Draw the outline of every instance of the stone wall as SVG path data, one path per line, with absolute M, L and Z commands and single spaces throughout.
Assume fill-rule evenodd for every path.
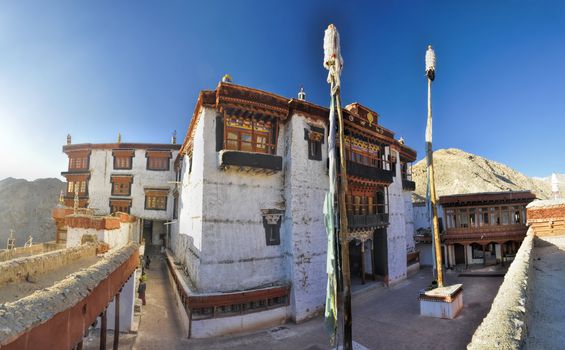
M 139 246 L 132 242 L 125 247 L 107 255 L 100 261 L 69 276 L 51 287 L 37 291 L 30 295 L 17 301 L 0 305 L 0 347 L 7 346 L 7 349 L 64 348 L 73 348 L 81 338 L 85 330 L 105 308 L 107 304 L 119 290 L 134 271 L 139 261 L 138 254 Z M 41 310 L 41 312 L 32 312 L 28 310 Z M 56 330 L 57 334 L 48 332 Z
M 529 290 L 531 286 L 532 255 L 534 235 L 533 230 L 530 228 L 514 260 L 505 276 L 504 280 L 494 300 L 490 311 L 475 332 L 471 342 L 466 348 L 470 350 L 489 349 L 520 349 L 527 334 L 527 315 L 526 310 L 530 307 Z
M 43 253 L 65 248 L 65 245 L 53 242 L 48 242 L 44 243 L 34 244 L 29 247 L 17 247 L 11 250 L 0 250 L 0 262 L 10 260 L 16 258 Z
M 96 255 L 96 247 L 92 244 L 87 244 L 73 248 L 58 250 L 46 253 L 19 258 L 0 263 L 0 285 L 25 280 L 28 276 L 32 276 L 45 273 L 51 271 L 80 259 Z

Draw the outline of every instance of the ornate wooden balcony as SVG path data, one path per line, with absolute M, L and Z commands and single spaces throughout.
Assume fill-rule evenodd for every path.
M 390 170 L 382 169 L 350 161 L 346 161 L 347 171 L 348 175 L 356 176 L 364 178 L 389 184 L 393 182 L 394 172 Z M 339 172 L 339 159 L 337 165 Z
M 445 235 L 445 241 L 448 243 L 489 242 L 489 241 L 501 243 L 510 240 L 520 239 L 525 237 L 527 230 L 527 226 L 520 224 L 513 224 L 509 225 L 486 225 L 478 227 L 474 226 L 465 228 L 447 228 Z
M 282 157 L 280 156 L 260 153 L 256 153 L 228 150 L 224 150 L 220 152 L 220 165 L 221 169 L 234 168 L 247 171 L 252 171 L 256 173 L 274 173 L 282 170 Z
M 389 224 L 389 213 L 379 213 L 378 214 L 362 215 L 348 215 L 348 227 L 352 229 L 362 228 L 375 227 L 385 226 Z

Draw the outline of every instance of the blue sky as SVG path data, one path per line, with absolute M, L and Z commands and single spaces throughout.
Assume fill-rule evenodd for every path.
M 380 122 L 418 151 L 419 160 L 424 154 L 424 135 L 426 112 L 426 80 L 424 74 L 425 47 L 431 42 L 438 56 L 437 78 L 434 84 L 434 149 L 454 147 L 504 163 L 530 176 L 545 176 L 553 172 L 565 172 L 565 4 L 555 1 L 474 1 L 369 1 L 365 3 L 349 1 L 197 1 L 90 1 L 1 1 L 0 7 L 0 179 L 8 176 L 28 178 L 55 177 L 66 168 L 66 157 L 60 152 L 67 133 L 73 134 L 73 142 L 113 142 L 120 131 L 124 142 L 169 142 L 172 130 L 178 130 L 181 139 L 185 134 L 199 90 L 214 88 L 223 74 L 229 73 L 237 83 L 293 97 L 304 84 L 308 100 L 324 106 L 329 103 L 322 48 L 323 31 L 330 22 L 340 30 L 345 67 L 343 73 L 343 99 L 345 103 L 357 101 L 377 111 L 381 116 Z

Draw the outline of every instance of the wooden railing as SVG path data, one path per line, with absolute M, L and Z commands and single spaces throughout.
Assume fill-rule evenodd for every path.
M 379 214 L 359 215 L 348 215 L 348 226 L 351 228 L 364 228 L 381 226 L 385 226 L 389 224 L 389 213 L 377 213 Z

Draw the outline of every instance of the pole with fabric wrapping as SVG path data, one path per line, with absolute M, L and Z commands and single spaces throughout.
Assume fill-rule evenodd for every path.
M 435 68 L 436 60 L 435 53 L 429 44 L 425 57 L 426 67 L 426 75 L 428 79 L 428 111 L 426 131 L 427 166 L 428 170 L 430 190 L 430 196 L 433 218 L 433 235 L 436 265 L 438 287 L 443 287 L 443 278 L 442 261 L 440 239 L 439 222 L 437 210 L 437 201 L 435 185 L 433 159 L 432 136 L 432 115 L 431 92 L 432 81 L 435 79 Z
M 340 90 L 340 76 L 343 65 L 343 60 L 340 53 L 339 35 L 334 25 L 330 24 L 325 32 L 324 41 L 324 66 L 329 70 L 327 81 L 330 83 L 332 100 L 331 111 L 335 108 L 337 110 L 339 130 L 340 170 L 339 194 L 338 198 L 339 210 L 339 239 L 341 254 L 341 276 L 343 290 L 341 300 L 343 304 L 343 348 L 346 350 L 352 350 L 352 327 L 351 304 L 351 287 L 349 261 L 348 230 L 348 225 L 346 205 L 346 196 L 348 188 L 345 149 L 343 115 L 341 107 Z M 335 171 L 335 146 L 331 150 L 334 154 L 330 154 L 330 171 L 334 171 L 333 176 L 330 173 L 330 192 L 328 197 L 332 197 L 332 205 L 335 194 L 331 193 L 332 189 L 336 182 L 337 177 Z M 331 139 L 332 133 L 335 135 L 334 113 L 330 113 L 330 139 L 328 143 L 335 142 L 335 138 Z

